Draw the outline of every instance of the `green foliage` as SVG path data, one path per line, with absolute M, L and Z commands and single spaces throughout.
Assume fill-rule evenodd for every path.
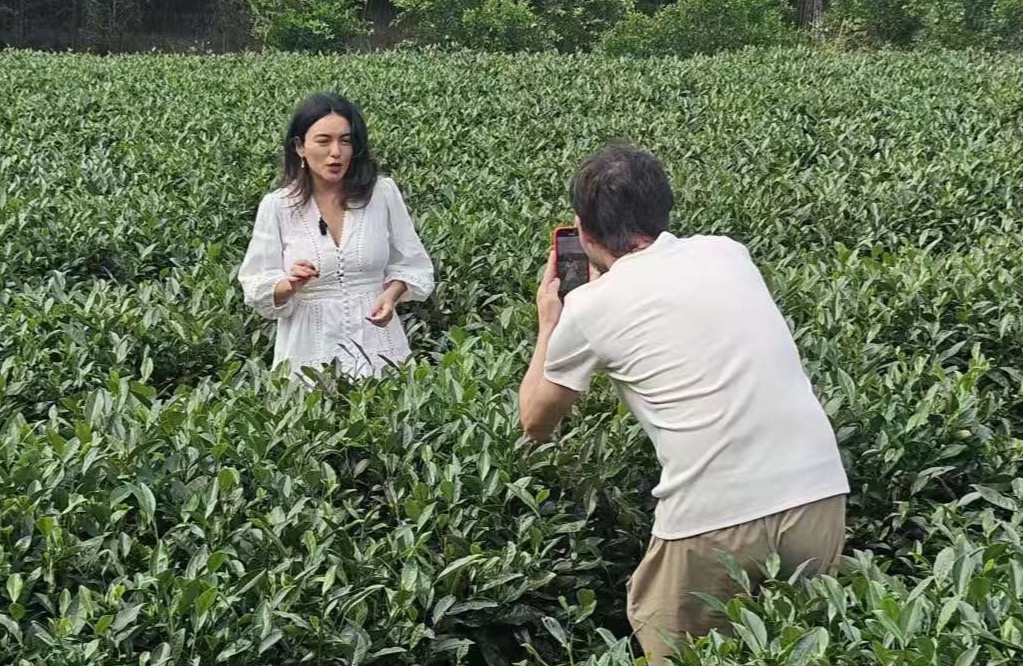
M 806 585 L 778 578 L 776 570 L 757 600 L 744 593 L 723 607 L 735 628 L 736 641 L 705 640 L 682 654 L 678 662 L 695 666 L 711 663 L 732 666 L 755 663 L 918 664 L 1014 664 L 1023 652 L 1023 555 L 1020 551 L 1019 525 L 1023 517 L 1023 480 L 1017 479 L 1006 495 L 982 485 L 959 501 L 940 506 L 919 522 L 929 541 L 944 545 L 939 552 L 927 558 L 919 550 L 908 553 L 901 564 L 913 573 L 891 574 L 890 565 L 862 551 L 847 559 L 842 584 L 832 577 L 822 577 Z
M 632 11 L 602 39 L 602 49 L 613 55 L 649 56 L 674 55 L 682 57 L 736 50 L 749 46 L 794 45 L 802 36 L 788 21 L 789 5 L 781 0 L 681 0 L 677 3 L 665 6 L 652 15 Z
M 920 46 L 930 48 L 966 49 L 971 48 L 993 49 L 1018 48 L 1023 38 L 1023 3 L 1017 0 L 836 0 L 827 15 L 828 29 L 839 41 L 861 45 L 892 45 L 898 47 Z
M 658 55 L 663 55 L 664 49 L 670 46 L 667 39 L 663 37 L 664 29 L 655 17 L 638 11 L 634 11 L 627 14 L 620 23 L 602 37 L 601 44 L 601 50 L 609 54 L 648 57 Z
M 236 49 L 250 43 L 253 35 L 251 12 L 252 3 L 248 0 L 213 0 L 210 4 L 210 15 L 214 44 L 227 52 L 231 44 Z
M 1023 316 L 1023 198 L 1023 62 L 1015 56 L 755 50 L 709 59 L 646 62 L 602 56 L 385 54 L 372 56 L 93 57 L 8 51 L 0 54 L 0 85 L 10 92 L 0 122 L 0 407 L 0 664 L 129 664 L 467 663 L 623 666 L 633 658 L 624 617 L 624 583 L 646 545 L 658 468 L 651 447 L 602 379 L 584 399 L 554 443 L 535 447 L 520 438 L 514 397 L 534 339 L 533 292 L 553 225 L 572 218 L 565 191 L 574 164 L 610 137 L 629 136 L 663 158 L 678 195 L 672 229 L 679 233 L 725 233 L 747 244 L 790 322 L 811 379 L 836 428 L 852 481 L 848 559 L 840 576 L 806 585 L 779 580 L 727 604 L 735 635 L 706 637 L 681 656 L 687 664 L 1017 664 L 1023 657 L 1023 470 Z M 322 377 L 308 394 L 268 370 L 273 327 L 244 308 L 235 276 L 261 195 L 272 185 L 287 113 L 309 91 L 333 85 L 361 103 L 385 172 L 398 179 L 438 271 L 438 293 L 406 320 L 417 357 L 388 378 L 351 384 Z
M 393 4 L 401 11 L 398 22 L 405 32 L 418 42 L 448 46 L 465 43 L 463 17 L 466 12 L 479 7 L 481 0 L 393 0 Z
M 99 52 L 115 49 L 120 45 L 123 36 L 139 29 L 142 23 L 143 15 L 151 0 L 81 0 L 76 9 L 79 14 L 81 23 L 75 24 L 80 33 L 80 37 L 91 50 Z M 20 8 L 23 12 L 26 4 L 22 3 Z
M 1018 50 L 1023 48 L 1023 0 L 995 0 L 992 10 L 992 15 L 989 28 L 989 32 L 996 46 Z
M 941 48 L 983 48 L 1018 47 L 1023 33 L 1023 5 L 1017 0 L 913 0 L 907 4 L 907 9 L 920 19 L 921 26 L 918 41 L 925 46 Z
M 477 6 L 466 10 L 462 16 L 462 26 L 464 33 L 463 45 L 473 49 L 506 52 L 543 50 L 550 41 L 544 31 L 539 19 L 530 3 L 526 0 L 484 0 Z
M 920 23 L 920 31 L 916 40 L 925 45 L 949 48 L 966 48 L 980 46 L 984 40 L 984 25 L 994 0 L 908 0 L 904 5 L 908 14 L 916 18 Z
M 832 37 L 842 43 L 863 46 L 892 45 L 898 47 L 906 47 L 911 45 L 920 27 L 919 19 L 907 10 L 906 3 L 902 0 L 832 0 L 828 11 L 825 15 L 825 24 Z
M 395 0 L 395 5 L 402 10 L 400 21 L 414 41 L 498 52 L 533 51 L 555 49 L 565 52 L 589 50 L 600 36 L 625 16 L 633 6 L 632 0 L 541 0 L 534 2 L 525 0 Z
M 596 44 L 601 36 L 624 19 L 635 7 L 633 0 L 540 0 L 539 5 L 541 15 L 546 26 L 554 34 L 558 49 L 563 52 L 584 51 Z
M 322 52 L 340 51 L 349 47 L 353 39 L 369 33 L 369 24 L 362 15 L 364 0 L 249 0 L 253 36 L 264 46 L 276 49 L 295 51 Z

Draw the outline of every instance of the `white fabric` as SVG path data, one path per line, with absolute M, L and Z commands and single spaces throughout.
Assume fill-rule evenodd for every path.
M 245 303 L 263 316 L 277 321 L 274 366 L 287 359 L 296 374 L 302 366 L 322 367 L 336 359 L 343 373 L 358 377 L 377 375 L 389 362 L 402 363 L 410 354 L 407 338 L 397 313 L 384 329 L 367 322 L 374 303 L 388 282 L 401 279 L 409 287 L 400 301 L 424 301 L 434 289 L 433 266 L 413 226 L 400 192 L 392 179 L 380 177 L 367 207 L 346 210 L 340 245 L 335 244 L 330 232 L 323 236 L 319 228 L 320 213 L 313 198 L 303 206 L 284 188 L 265 194 L 258 208 L 253 234 L 239 272 Z M 319 276 L 308 281 L 285 304 L 274 305 L 274 285 L 287 277 L 289 268 L 299 259 L 311 260 L 319 269 Z
M 725 237 L 700 236 L 682 239 L 665 232 L 648 248 L 621 258 L 602 276 L 568 294 L 561 319 L 549 342 L 544 374 L 550 381 L 577 391 L 586 391 L 595 372 L 607 372 L 620 397 L 642 424 L 654 446 L 663 471 L 653 493 L 658 500 L 652 535 L 664 539 L 678 539 L 732 526 L 827 497 L 848 493 L 849 487 L 831 425 L 812 388 L 787 325 L 744 246 Z

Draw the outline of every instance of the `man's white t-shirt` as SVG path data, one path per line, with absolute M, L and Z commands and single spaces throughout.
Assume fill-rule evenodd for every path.
M 606 372 L 622 399 L 641 423 L 655 447 L 663 471 L 653 494 L 658 500 L 652 535 L 662 539 L 679 539 L 728 527 L 850 491 L 833 430 L 810 384 L 789 328 L 744 246 L 726 237 L 698 236 L 679 239 L 665 231 L 651 246 L 618 259 L 606 274 L 568 294 L 560 321 L 550 338 L 544 374 L 552 382 L 577 391 L 586 391 L 595 372 Z

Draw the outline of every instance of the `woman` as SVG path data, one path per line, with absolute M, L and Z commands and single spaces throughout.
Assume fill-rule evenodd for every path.
M 399 189 L 392 179 L 378 175 L 377 166 L 370 152 L 366 125 L 358 110 L 343 97 L 320 93 L 308 98 L 296 109 L 285 138 L 283 171 L 278 188 L 263 197 L 257 212 L 253 234 L 239 273 L 246 304 L 268 319 L 277 320 L 274 366 L 286 360 L 295 374 L 304 366 L 318 368 L 337 362 L 342 373 L 355 377 L 378 376 L 384 367 L 404 361 L 410 354 L 408 340 L 394 309 L 398 302 L 425 300 L 434 289 L 433 266 L 413 226 Z

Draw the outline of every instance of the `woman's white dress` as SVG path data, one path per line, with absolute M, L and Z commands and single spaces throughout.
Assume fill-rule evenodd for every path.
M 246 304 L 265 317 L 277 321 L 274 366 L 286 360 L 296 374 L 304 366 L 321 367 L 337 360 L 343 373 L 358 377 L 377 375 L 389 362 L 400 363 L 411 355 L 407 338 L 397 313 L 383 329 L 366 320 L 387 283 L 398 279 L 409 287 L 399 301 L 424 301 L 434 290 L 433 265 L 414 228 L 399 189 L 391 178 L 379 177 L 367 207 L 346 210 L 340 245 L 335 243 L 329 230 L 323 235 L 319 226 L 320 214 L 314 199 L 300 205 L 288 189 L 280 188 L 264 196 L 258 208 L 253 233 L 238 275 Z M 274 305 L 274 285 L 287 278 L 290 267 L 300 259 L 312 261 L 319 269 L 319 276 L 308 281 L 285 304 Z

